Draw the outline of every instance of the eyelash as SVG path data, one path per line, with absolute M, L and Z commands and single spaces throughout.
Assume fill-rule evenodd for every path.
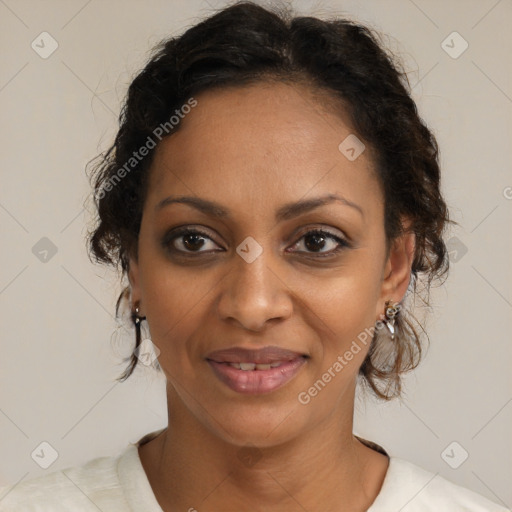
M 172 243 L 177 239 L 185 235 L 196 234 L 209 239 L 213 241 L 208 234 L 198 229 L 194 228 L 183 227 L 165 234 L 162 244 L 167 251 L 174 253 L 179 253 L 187 255 L 206 253 L 210 251 L 185 251 L 172 247 Z M 305 252 L 306 254 L 311 255 L 315 258 L 323 258 L 332 256 L 351 246 L 346 240 L 326 230 L 315 228 L 301 235 L 301 237 L 292 245 L 295 246 L 304 238 L 311 235 L 318 235 L 335 240 L 339 244 L 337 248 L 328 252 L 323 253 Z

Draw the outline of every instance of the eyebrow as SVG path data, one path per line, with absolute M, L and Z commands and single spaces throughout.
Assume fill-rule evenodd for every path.
M 319 207 L 335 202 L 354 208 L 364 217 L 363 209 L 358 205 L 341 196 L 334 194 L 329 194 L 321 197 L 285 204 L 276 211 L 275 218 L 276 222 L 287 220 L 308 212 Z M 216 202 L 192 196 L 169 196 L 158 202 L 154 211 L 159 211 L 166 206 L 176 203 L 182 204 L 186 204 L 208 215 L 219 218 L 225 218 L 230 216 L 230 211 Z

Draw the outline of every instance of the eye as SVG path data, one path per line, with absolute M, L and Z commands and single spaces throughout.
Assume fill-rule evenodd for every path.
M 207 243 L 205 245 L 205 240 L 209 240 L 213 242 L 208 234 L 196 229 L 192 229 L 188 227 L 184 227 L 173 231 L 165 235 L 162 244 L 167 251 L 178 253 L 196 253 L 211 252 L 209 251 L 203 251 L 197 250 L 204 247 Z
M 348 242 L 340 237 L 328 231 L 320 229 L 313 229 L 302 235 L 298 242 L 295 243 L 293 247 L 302 246 L 306 247 L 307 251 L 298 251 L 301 252 L 305 252 L 308 254 L 318 254 L 320 255 L 315 257 L 322 257 L 331 256 L 350 246 Z M 335 245 L 332 250 L 320 251 L 330 244 L 325 241 L 330 239 L 331 245 Z

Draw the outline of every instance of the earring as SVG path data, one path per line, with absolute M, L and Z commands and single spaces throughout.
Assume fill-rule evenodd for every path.
M 391 334 L 391 339 L 394 340 L 395 338 L 395 318 L 399 311 L 401 307 L 399 303 L 395 303 L 391 300 L 387 300 L 385 304 L 385 323 L 387 327 Z
M 135 348 L 136 348 L 140 345 L 141 341 L 141 321 L 146 319 L 145 315 L 144 317 L 139 316 L 139 304 L 137 303 L 131 316 L 135 327 L 136 335 L 136 343 Z

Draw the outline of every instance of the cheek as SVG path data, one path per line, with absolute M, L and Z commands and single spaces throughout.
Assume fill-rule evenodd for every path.
M 375 304 L 379 297 L 378 276 L 376 272 L 372 272 L 370 263 L 364 263 L 361 256 L 356 266 L 362 266 L 361 270 L 345 268 L 346 272 L 338 278 L 326 280 L 329 284 L 320 291 L 315 292 L 315 300 L 311 302 L 311 306 L 318 317 L 314 328 L 320 337 L 321 341 L 317 346 L 317 350 L 322 353 L 317 353 L 317 360 L 321 363 L 317 371 L 324 371 L 329 368 L 337 361 L 339 356 L 346 356 L 348 371 L 355 374 L 366 356 L 372 338 L 376 320 L 375 315 Z
M 204 313 L 205 304 L 212 301 L 208 292 L 214 293 L 216 280 L 207 272 L 180 268 L 176 265 L 172 266 L 167 262 L 161 263 L 158 258 L 151 259 L 147 258 L 145 265 L 141 266 L 143 278 L 141 281 L 143 290 L 142 300 L 145 305 L 148 324 L 150 328 L 152 341 L 160 351 L 159 359 L 163 369 L 173 373 L 186 371 L 190 365 L 190 360 L 192 356 L 189 352 L 193 347 L 187 341 L 194 332 L 200 328 Z
M 188 279 L 182 280 L 176 277 L 165 279 L 160 276 L 155 282 L 152 288 L 146 294 L 147 300 L 146 304 L 151 315 L 150 322 L 155 325 L 157 329 L 155 332 L 161 335 L 165 333 L 169 336 L 174 336 L 174 333 L 184 329 L 180 325 L 188 325 L 194 322 L 196 316 L 206 300 L 208 300 L 207 293 L 208 287 L 207 282 L 193 279 Z

